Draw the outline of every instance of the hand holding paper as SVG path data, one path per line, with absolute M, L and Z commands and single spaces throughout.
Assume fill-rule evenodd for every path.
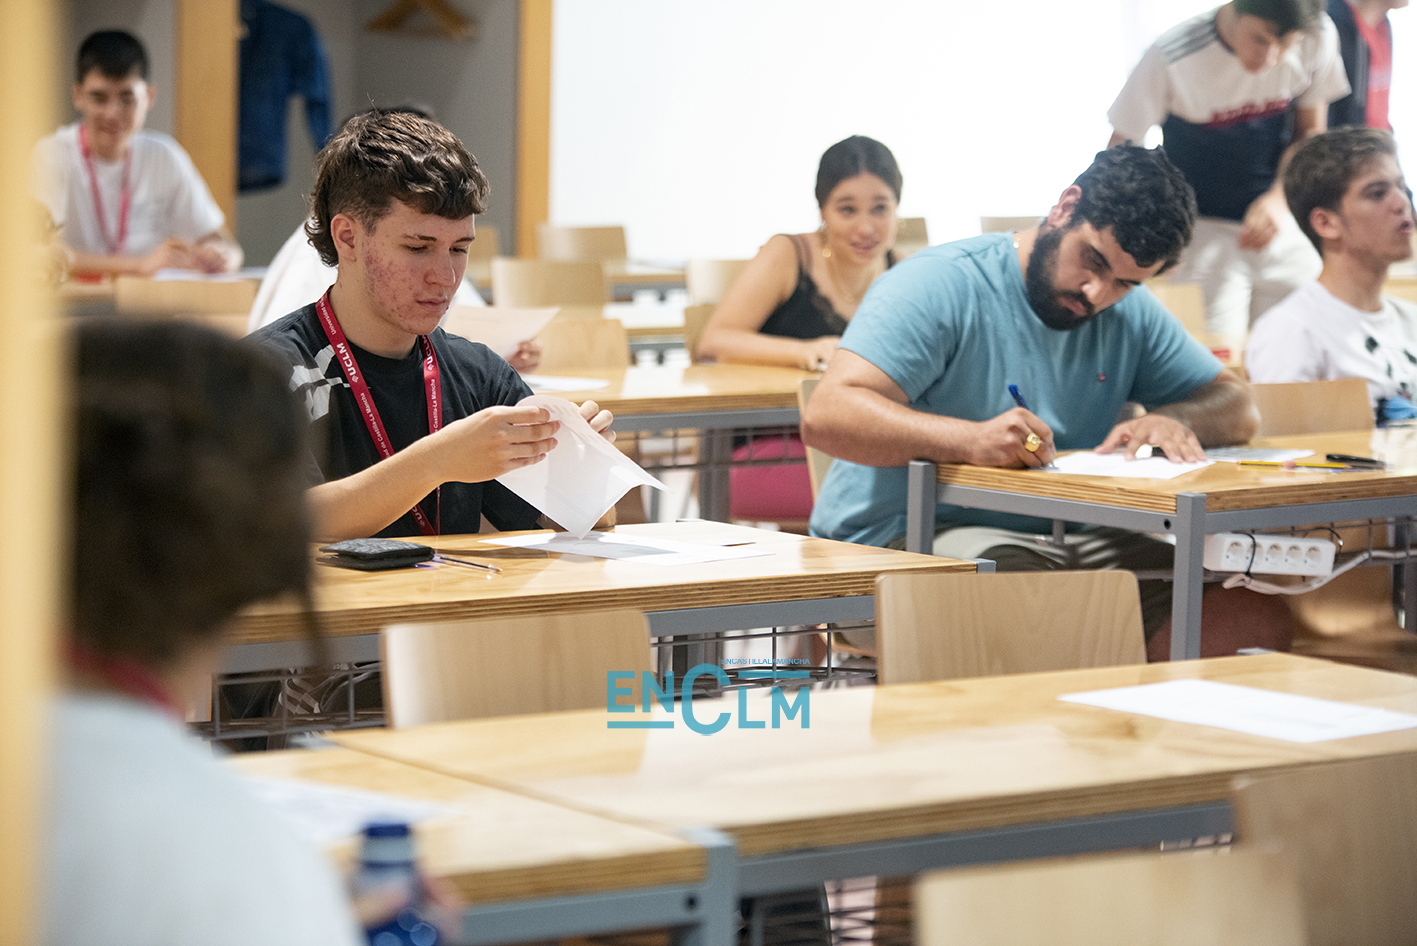
M 642 484 L 662 489 L 662 485 L 612 446 L 572 402 L 548 395 L 533 395 L 520 401 L 517 408 L 542 408 L 561 426 L 556 434 L 556 445 L 541 462 L 503 473 L 497 480 L 575 536 L 582 538 L 586 536 L 599 518 L 627 491 Z M 609 412 L 599 411 L 594 402 L 587 401 L 587 410 L 597 410 L 592 419 L 603 431 L 610 422 Z

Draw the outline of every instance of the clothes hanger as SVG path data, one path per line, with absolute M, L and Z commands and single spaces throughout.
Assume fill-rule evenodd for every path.
M 476 22 L 466 17 L 443 0 L 397 0 L 392 5 L 366 23 L 365 29 L 372 32 L 380 32 L 419 36 L 438 36 L 460 40 L 474 39 L 478 30 Z M 408 27 L 404 25 L 408 19 L 421 10 L 436 24 L 434 28 Z

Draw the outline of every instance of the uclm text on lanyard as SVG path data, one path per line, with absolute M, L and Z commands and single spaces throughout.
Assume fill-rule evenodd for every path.
M 331 308 L 328 291 L 316 303 L 317 314 L 325 333 L 333 348 L 349 386 L 360 408 L 366 426 L 381 458 L 387 459 L 395 453 L 367 384 L 358 366 L 349 343 Z M 428 336 L 419 336 L 423 360 L 423 375 L 427 402 L 429 434 L 435 434 L 441 427 L 441 402 L 440 371 L 433 346 Z M 411 511 L 423 535 L 430 536 L 441 534 L 441 485 L 436 491 L 437 523 L 430 523 L 420 506 L 416 504 Z

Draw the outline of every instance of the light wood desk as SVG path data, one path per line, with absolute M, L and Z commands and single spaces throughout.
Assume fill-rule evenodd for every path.
M 1304 435 L 1258 439 L 1254 447 L 1304 447 L 1321 457 L 1328 452 L 1384 458 L 1391 468 L 1380 472 L 1304 472 L 1248 467 L 1223 462 L 1168 480 L 1123 479 L 916 462 L 909 464 L 907 549 L 929 552 L 933 544 L 936 503 L 1143 531 L 1176 536 L 1171 651 L 1172 660 L 1199 656 L 1204 541 L 1207 534 L 1395 517 L 1409 519 L 1399 525 L 1399 544 L 1406 544 L 1410 519 L 1417 513 L 1417 431 L 1394 429 L 1386 431 Z M 1417 581 L 1407 582 L 1407 612 L 1417 615 Z
M 874 613 L 874 581 L 882 572 L 923 570 L 974 571 L 973 563 L 704 521 L 618 527 L 618 534 L 657 536 L 703 543 L 751 542 L 771 550 L 772 555 L 677 567 L 562 556 L 537 550 L 489 546 L 485 536 L 443 536 L 434 547 L 500 567 L 497 575 L 455 565 L 367 573 L 317 564 L 314 576 L 315 609 L 330 640 L 333 660 L 351 662 L 378 659 L 378 629 L 393 623 L 430 622 L 555 612 L 630 609 L 649 611 L 651 632 L 661 636 L 835 621 L 871 620 Z M 309 664 L 302 613 L 295 601 L 279 600 L 248 608 L 236 618 L 224 672 L 263 670 Z
M 1123 848 L 1232 831 L 1229 797 L 1236 776 L 1362 756 L 1417 752 L 1417 729 L 1310 744 L 1294 743 L 1057 701 L 1061 694 L 1186 678 L 1201 678 L 1417 714 L 1417 678 L 1278 654 L 1147 665 L 811 692 L 809 730 L 785 719 L 781 729 L 726 728 L 706 737 L 688 729 L 679 718 L 672 729 L 608 730 L 609 713 L 592 711 L 440 724 L 401 731 L 349 731 L 332 737 L 346 747 L 606 815 L 640 819 L 674 829 L 707 824 L 730 835 L 738 846 L 740 894 L 793 890 L 828 878 L 911 873 L 932 867 Z M 720 711 L 738 711 L 737 700 L 695 705 L 695 718 L 711 722 Z M 751 718 L 765 719 L 768 701 L 749 702 Z
M 796 393 L 801 380 L 820 376 L 816 373 L 782 367 L 718 364 L 684 366 L 650 366 L 621 369 L 577 370 L 575 376 L 608 380 L 609 386 L 595 390 L 555 393 L 578 403 L 588 397 L 615 414 L 614 428 L 619 431 L 657 431 L 688 428 L 701 430 L 699 491 L 700 515 L 707 520 L 728 521 L 730 504 L 730 474 L 734 431 L 753 428 L 796 427 L 801 423 Z
M 724 922 L 733 908 L 731 883 L 719 876 L 725 856 L 731 866 L 731 847 L 704 831 L 684 836 L 620 819 L 608 818 L 347 749 L 332 749 L 244 754 L 227 760 L 242 775 L 270 780 L 293 781 L 399 796 L 449 809 L 414 827 L 421 867 L 454 885 L 469 908 L 464 917 L 465 943 L 493 943 L 599 933 L 663 925 L 690 926 Z M 357 839 L 337 841 L 330 853 L 343 864 L 357 856 Z

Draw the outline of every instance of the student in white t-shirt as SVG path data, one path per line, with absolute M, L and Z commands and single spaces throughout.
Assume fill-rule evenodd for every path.
M 1417 416 L 1417 305 L 1381 295 L 1389 264 L 1412 257 L 1413 199 L 1396 158 L 1396 146 L 1390 134 L 1377 129 L 1348 127 L 1311 138 L 1292 156 L 1284 179 L 1285 195 L 1296 219 L 1323 257 L 1323 269 L 1316 282 L 1305 284 L 1259 319 L 1250 338 L 1245 365 L 1254 383 L 1290 382 L 1359 377 L 1366 379 L 1378 422 Z
M 79 47 L 73 102 L 82 119 L 39 141 L 32 154 L 35 194 L 48 210 L 65 252 L 67 267 L 73 272 L 149 275 L 165 267 L 213 272 L 233 271 L 241 267 L 242 251 L 226 228 L 224 216 L 186 152 L 170 136 L 142 129 L 157 90 L 148 81 L 148 60 L 141 42 L 124 31 L 100 31 L 89 35 Z
M 1320 262 L 1286 210 L 1280 181 L 1285 159 L 1296 143 L 1325 128 L 1328 104 L 1349 92 L 1334 25 L 1323 11 L 1323 0 L 1234 0 L 1210 12 L 1192 18 L 1163 33 L 1143 56 L 1107 114 L 1114 130 L 1109 147 L 1129 139 L 1139 143 L 1153 125 L 1162 126 L 1165 150 L 1195 190 L 1199 212 L 1191 245 L 1170 278 L 1202 285 L 1208 331 L 1223 336 L 1243 336 L 1254 319 L 1320 270 Z

